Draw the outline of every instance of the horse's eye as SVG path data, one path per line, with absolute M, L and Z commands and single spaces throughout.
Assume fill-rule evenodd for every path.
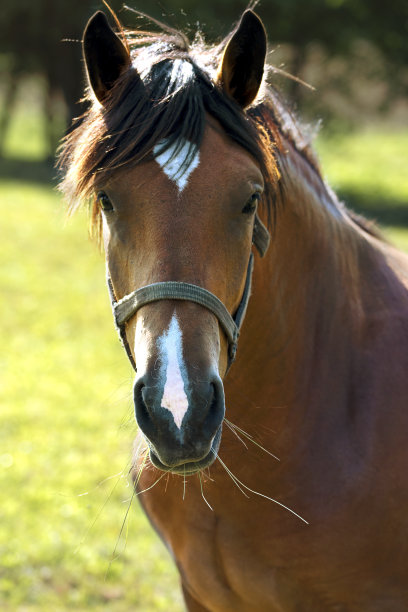
M 258 203 L 260 199 L 261 195 L 259 192 L 255 192 L 250 198 L 242 210 L 242 213 L 247 214 L 249 215 L 254 213 L 256 211 Z
M 114 210 L 113 206 L 109 198 L 105 192 L 102 191 L 97 194 L 97 201 L 104 212 L 109 212 Z

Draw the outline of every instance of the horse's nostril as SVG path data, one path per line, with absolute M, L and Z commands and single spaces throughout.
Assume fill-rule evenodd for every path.
M 145 399 L 146 387 L 142 379 L 135 384 L 134 389 L 134 398 L 135 414 L 136 420 L 140 428 L 148 435 L 147 432 L 152 426 L 151 421 L 151 417 L 149 413 L 148 405 Z
M 215 430 L 218 428 L 224 417 L 225 411 L 225 407 L 223 386 L 221 380 L 216 379 L 210 384 L 211 390 L 208 400 L 209 408 L 204 424 L 204 428 L 208 431 Z

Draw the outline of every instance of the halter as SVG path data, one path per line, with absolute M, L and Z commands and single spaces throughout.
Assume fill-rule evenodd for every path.
M 111 280 L 109 275 L 107 279 L 115 323 L 122 344 L 133 367 L 137 371 L 136 364 L 132 354 L 126 337 L 125 328 L 126 322 L 144 305 L 161 300 L 182 300 L 196 303 L 206 308 L 215 315 L 228 340 L 228 361 L 227 372 L 235 359 L 239 334 L 246 312 L 251 292 L 254 253 L 251 253 L 248 264 L 245 285 L 239 305 L 233 317 L 222 302 L 214 294 L 199 286 L 188 283 L 175 281 L 159 282 L 144 286 L 116 301 Z M 254 225 L 252 242 L 257 249 L 261 257 L 265 255 L 270 239 L 268 231 L 256 214 Z

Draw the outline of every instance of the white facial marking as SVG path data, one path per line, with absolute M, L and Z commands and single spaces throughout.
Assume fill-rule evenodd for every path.
M 176 315 L 174 313 L 168 330 L 158 340 L 158 344 L 162 365 L 162 376 L 165 381 L 161 406 L 170 411 L 173 416 L 176 426 L 180 429 L 183 418 L 188 409 L 188 399 L 185 391 L 185 387 L 182 373 L 186 374 L 186 370 L 183 359 L 182 352 L 182 335 Z
M 166 144 L 166 140 L 162 140 L 154 146 L 153 152 L 156 160 L 162 168 L 165 173 L 170 179 L 176 183 L 180 193 L 182 192 L 187 185 L 189 177 L 194 170 L 198 167 L 200 160 L 199 149 L 186 140 L 173 144 L 162 153 L 158 153 Z M 193 153 L 191 156 L 191 147 L 193 147 Z M 189 158 L 188 166 L 185 164 Z

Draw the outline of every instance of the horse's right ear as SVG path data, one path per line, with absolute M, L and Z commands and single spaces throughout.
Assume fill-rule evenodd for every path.
M 111 28 L 104 13 L 98 10 L 89 20 L 84 31 L 83 40 L 83 53 L 90 85 L 95 94 L 96 98 L 103 104 L 107 94 L 121 74 L 125 70 L 130 66 L 131 62 L 130 53 L 120 39 Z

